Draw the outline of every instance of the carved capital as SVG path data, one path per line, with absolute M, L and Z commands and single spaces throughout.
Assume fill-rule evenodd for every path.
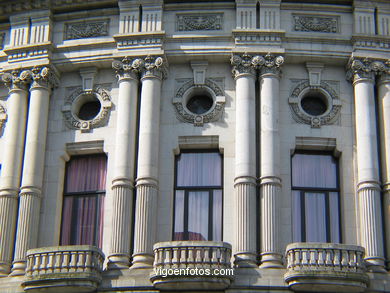
M 119 81 L 123 79 L 134 79 L 138 80 L 138 74 L 140 73 L 142 65 L 143 65 L 143 60 L 139 58 L 135 58 L 125 57 L 122 61 L 116 60 L 115 59 L 112 63 L 112 67 L 115 71 L 117 77 Z
M 30 84 L 32 80 L 32 76 L 31 72 L 26 70 L 22 71 L 18 70 L 13 70 L 12 72 L 8 73 L 4 73 L 2 76 L 2 80 L 7 87 L 11 90 L 16 89 L 24 90 L 27 91 L 28 84 Z
M 281 56 L 274 56 L 269 53 L 265 56 L 263 57 L 259 57 L 264 59 L 263 63 L 260 69 L 260 71 L 261 75 L 270 74 L 277 75 L 278 78 L 281 72 L 281 66 L 282 66 L 284 62 L 284 58 Z
M 347 79 L 354 83 L 363 80 L 368 80 L 373 82 L 376 75 L 382 76 L 383 75 L 388 75 L 390 72 L 390 61 L 376 60 L 366 58 L 362 59 L 352 58 L 348 64 Z
M 57 77 L 52 69 L 48 67 L 34 67 L 31 71 L 31 77 L 32 75 L 33 82 L 31 86 L 31 89 L 38 88 L 43 88 L 50 89 L 57 86 L 59 82 Z
M 230 60 L 233 68 L 232 69 L 232 73 L 234 78 L 237 78 L 242 75 L 250 75 L 255 76 L 256 74 L 256 69 L 259 64 L 261 56 L 252 56 L 245 53 L 241 56 L 237 55 L 233 55 Z
M 143 59 L 141 74 L 142 78 L 142 79 L 149 78 L 154 78 L 165 79 L 167 75 L 167 60 L 160 56 L 148 56 Z

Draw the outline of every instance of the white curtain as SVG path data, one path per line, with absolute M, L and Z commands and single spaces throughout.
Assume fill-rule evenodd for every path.
M 189 240 L 209 240 L 208 234 L 209 226 L 209 191 L 203 192 L 189 192 L 188 209 L 188 230 Z
M 215 241 L 222 241 L 222 190 L 214 190 L 213 195 L 213 236 L 212 240 Z
M 326 225 L 325 198 L 325 194 L 321 193 L 305 193 L 305 214 L 306 236 L 306 242 L 327 242 L 326 235 Z

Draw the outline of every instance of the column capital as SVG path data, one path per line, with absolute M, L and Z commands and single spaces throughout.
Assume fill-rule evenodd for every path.
M 135 58 L 125 57 L 120 61 L 115 59 L 112 63 L 112 67 L 115 71 L 118 81 L 129 79 L 137 80 L 138 82 L 138 74 L 140 73 L 143 62 L 144 61 L 140 58 Z
M 147 78 L 157 78 L 161 80 L 165 79 L 167 75 L 167 70 L 168 64 L 166 59 L 161 56 L 153 56 L 147 55 L 143 60 L 141 72 L 141 80 Z
M 233 68 L 232 71 L 233 76 L 236 80 L 239 77 L 244 76 L 248 76 L 255 77 L 256 75 L 256 71 L 259 61 L 259 57 L 261 56 L 253 56 L 246 53 L 242 54 L 244 55 L 233 55 L 230 60 Z
M 41 88 L 50 89 L 54 87 L 58 86 L 59 81 L 57 76 L 52 68 L 44 66 L 37 66 L 31 69 L 31 77 L 32 75 L 33 82 L 30 89 L 34 89 Z
M 2 76 L 2 80 L 7 87 L 8 87 L 11 92 L 11 90 L 15 90 L 17 89 L 27 91 L 27 86 L 31 83 L 32 79 L 32 75 L 30 71 L 26 70 L 22 71 L 18 70 L 12 70 L 14 71 L 4 73 Z
M 284 57 L 282 56 L 275 56 L 268 53 L 266 56 L 262 57 L 260 72 L 260 77 L 264 77 L 268 75 L 268 76 L 275 77 L 279 78 L 281 73 L 281 66 L 283 65 L 284 61 Z
M 390 60 L 378 60 L 366 58 L 362 59 L 358 58 L 351 58 L 347 66 L 347 73 L 346 75 L 348 80 L 352 81 L 353 84 L 357 82 L 363 81 L 365 80 L 370 82 L 374 82 L 375 75 L 382 76 L 389 75 L 390 71 Z

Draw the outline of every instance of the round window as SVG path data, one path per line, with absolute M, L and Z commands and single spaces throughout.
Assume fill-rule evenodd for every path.
M 94 96 L 93 100 L 89 100 L 84 102 L 80 107 L 79 111 L 78 111 L 77 115 L 79 119 L 88 121 L 93 119 L 99 114 L 101 107 L 100 100 L 95 97 Z
M 202 94 L 200 95 L 196 95 L 190 98 L 187 103 L 186 105 L 188 110 L 195 114 L 203 114 L 210 110 L 213 104 L 213 100 L 210 96 Z
M 327 111 L 328 106 L 327 108 L 326 98 L 320 93 L 310 93 L 308 94 L 302 98 L 301 102 L 301 106 L 304 111 L 310 115 L 315 116 L 319 116 L 323 114 Z

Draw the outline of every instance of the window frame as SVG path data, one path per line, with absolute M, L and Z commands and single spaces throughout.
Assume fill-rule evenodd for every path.
M 189 207 L 188 203 L 189 199 L 189 192 L 198 191 L 209 191 L 209 202 L 208 204 L 209 208 L 208 215 L 209 219 L 208 224 L 208 239 L 205 241 L 217 241 L 212 239 L 213 219 L 213 190 L 221 190 L 221 204 L 222 202 L 221 211 L 221 242 L 223 239 L 223 226 L 224 211 L 223 207 L 224 201 L 224 188 L 223 190 L 224 183 L 223 178 L 224 180 L 224 157 L 222 153 L 217 149 L 212 149 L 182 149 L 179 153 L 175 155 L 174 172 L 174 179 L 173 202 L 173 216 L 172 235 L 171 239 L 174 239 L 175 232 L 176 198 L 176 192 L 181 190 L 184 191 L 184 208 L 183 215 L 184 219 L 183 224 L 183 232 L 184 236 L 182 241 L 194 241 L 188 239 L 189 234 L 188 227 L 189 213 L 188 211 Z M 186 153 L 216 153 L 220 156 L 221 162 L 221 186 L 185 186 L 185 187 L 177 185 L 178 161 L 180 156 Z
M 338 233 L 339 243 L 342 243 L 341 222 L 341 203 L 340 192 L 341 194 L 340 185 L 340 157 L 334 155 L 334 152 L 330 151 L 306 150 L 295 150 L 292 154 L 290 160 L 290 165 L 291 191 L 299 191 L 299 197 L 301 213 L 300 213 L 301 229 L 301 238 L 300 242 L 307 242 L 306 237 L 306 207 L 305 209 L 306 198 L 305 194 L 310 192 L 315 193 L 320 193 L 324 194 L 325 202 L 326 241 L 326 243 L 332 243 L 331 234 L 330 214 L 329 193 L 333 192 L 337 193 L 337 200 L 338 210 L 337 212 L 339 217 L 338 222 Z M 296 154 L 311 155 L 326 155 L 331 157 L 335 161 L 336 167 L 336 188 L 311 187 L 301 187 L 293 185 L 293 158 Z M 292 224 L 294 224 L 293 215 L 294 211 L 292 209 Z

